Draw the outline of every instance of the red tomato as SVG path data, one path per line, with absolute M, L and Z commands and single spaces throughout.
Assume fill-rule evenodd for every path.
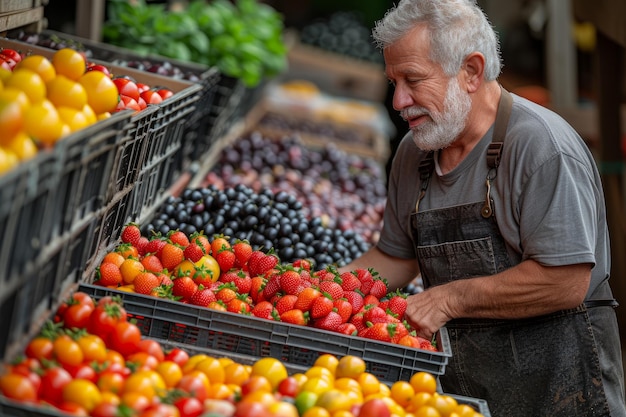
M 157 341 L 150 339 L 142 339 L 138 344 L 138 348 L 140 352 L 145 352 L 156 358 L 159 362 L 163 361 L 165 356 L 163 350 L 162 346 Z
M 70 415 L 77 416 L 89 416 L 88 412 L 85 408 L 78 404 L 71 402 L 64 401 L 57 406 L 60 410 Z
M 116 324 L 127 320 L 127 314 L 125 309 L 118 304 L 110 303 L 112 304 L 100 304 L 92 311 L 87 328 L 89 333 L 99 336 L 104 339 L 114 330 Z
M 202 402 L 198 399 L 194 397 L 182 397 L 174 402 L 174 404 L 179 411 L 181 417 L 196 417 L 201 415 L 203 411 L 203 406 Z
M 60 404 L 62 401 L 62 393 L 64 386 L 68 384 L 72 379 L 72 377 L 66 369 L 57 366 L 57 367 L 48 368 L 42 375 L 40 393 L 40 398 L 53 404 Z
M 176 387 L 181 390 L 188 393 L 193 394 L 193 396 L 203 402 L 208 396 L 207 387 L 202 379 L 198 376 L 191 373 L 189 374 L 185 374 L 178 383 Z
M 82 363 L 78 365 L 65 365 L 65 369 L 69 372 L 73 379 L 83 379 L 88 380 L 95 383 L 98 378 L 96 371 L 87 363 Z
M 119 405 L 112 402 L 104 401 L 99 404 L 91 411 L 90 416 L 93 417 L 117 417 L 124 414 L 121 414 Z
M 279 384 L 277 388 L 277 392 L 284 396 L 295 398 L 298 393 L 299 389 L 299 383 L 296 377 L 291 376 L 282 380 Z
M 0 68 L 2 68 L 9 71 L 12 71 L 13 69 L 10 64 L 10 63 L 3 59 L 0 59 Z
M 120 95 L 124 95 L 130 97 L 136 101 L 140 98 L 140 92 L 136 83 L 131 79 L 127 77 L 117 77 L 112 79 L 117 88 Z
M 41 384 L 41 378 L 37 372 L 37 369 L 40 369 L 40 367 L 34 368 L 29 367 L 28 363 L 20 363 L 22 364 L 16 365 L 12 368 L 12 372 L 27 377 L 32 384 L 36 391 L 39 391 Z
M 68 307 L 63 314 L 62 319 L 65 327 L 70 329 L 75 328 L 81 329 L 86 328 L 89 324 L 91 314 L 94 309 L 93 304 L 87 304 L 79 303 L 77 304 L 73 304 Z
M 51 339 L 44 337 L 34 337 L 29 343 L 26 348 L 25 353 L 29 358 L 35 358 L 39 360 L 44 359 L 51 359 L 53 351 L 53 343 Z
M 246 401 L 242 401 L 236 404 L 236 408 L 233 417 L 264 417 L 271 416 L 265 405 L 259 402 Z
M 140 93 L 150 90 L 150 86 L 146 84 L 137 82 L 136 84 L 138 88 L 139 92 Z
M 21 54 L 17 51 L 13 49 L 7 48 L 3 48 L 5 49 L 0 50 L 0 55 L 4 56 L 11 59 L 17 63 L 19 63 L 22 59 L 22 58 Z
M 93 63 L 89 65 L 88 65 L 86 69 L 86 71 L 98 71 L 102 72 L 108 76 L 111 77 L 112 75 L 110 71 L 106 66 L 98 64 L 93 64 Z
M 150 406 L 146 409 L 140 413 L 140 417 L 179 417 L 179 411 L 175 406 L 170 404 L 158 403 L 159 404 L 154 404 Z
M 164 100 L 174 95 L 173 91 L 170 90 L 166 88 L 160 88 L 156 90 L 157 92 Z
M 131 97 L 124 95 L 120 95 L 120 100 L 115 110 L 117 113 L 117 111 L 128 110 L 128 109 L 136 111 L 140 111 L 142 110 L 136 100 Z
M 17 62 L 9 57 L 8 56 L 0 55 L 0 62 L 7 64 L 2 66 L 10 70 L 13 70 L 17 64 Z
M 164 359 L 167 361 L 171 361 L 176 363 L 182 368 L 189 359 L 189 354 L 185 350 L 178 348 L 173 348 L 165 355 Z
M 113 331 L 109 336 L 110 347 L 120 353 L 125 357 L 137 351 L 139 343 L 141 339 L 141 332 L 138 326 L 130 322 L 126 321 L 117 323 Z
M 142 110 L 145 109 L 147 106 L 146 102 L 141 96 L 137 102 L 141 110 L 142 108 Z
M 156 91 L 152 90 L 148 90 L 141 93 L 140 96 L 145 100 L 146 104 L 157 104 L 162 103 L 163 99 Z
M 390 417 L 391 413 L 385 401 L 379 398 L 373 398 L 364 402 L 360 407 L 358 415 L 360 417 Z

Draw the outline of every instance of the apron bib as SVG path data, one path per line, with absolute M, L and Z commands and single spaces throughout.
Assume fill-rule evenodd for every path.
M 446 323 L 453 354 L 440 381 L 443 392 L 485 399 L 494 417 L 577 416 L 609 416 L 610 412 L 602 381 L 601 365 L 587 308 L 583 304 L 577 308 L 538 317 L 520 320 L 458 319 Z M 512 100 L 508 93 L 502 88 L 502 97 L 497 116 L 493 142 L 488 152 L 490 170 L 485 201 L 419 213 L 419 200 L 424 195 L 434 163 L 426 161 L 420 167 L 422 178 L 422 189 L 415 211 L 411 216 L 411 226 L 421 273 L 425 288 L 446 283 L 454 280 L 495 274 L 512 266 L 496 222 L 489 190 L 495 175 Z M 605 311 L 613 315 L 612 307 L 600 307 L 596 315 Z

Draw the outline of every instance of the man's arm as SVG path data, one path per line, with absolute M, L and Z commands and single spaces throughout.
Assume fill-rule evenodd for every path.
M 574 308 L 583 302 L 589 286 L 591 274 L 591 264 L 580 264 L 561 266 L 544 266 L 532 260 L 527 260 L 503 272 L 489 276 L 458 280 L 430 288 L 418 294 L 410 296 L 406 314 L 410 324 L 416 328 L 419 335 L 428 338 L 451 319 L 460 318 L 517 319 L 542 315 L 565 309 Z

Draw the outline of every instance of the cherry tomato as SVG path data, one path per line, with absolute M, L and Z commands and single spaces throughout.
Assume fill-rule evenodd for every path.
M 138 344 L 138 348 L 140 352 L 145 352 L 155 357 L 159 362 L 163 361 L 165 356 L 161 344 L 154 340 L 150 339 L 142 339 Z
M 83 362 L 84 356 L 82 350 L 77 342 L 73 340 L 70 336 L 63 334 L 56 338 L 53 343 L 53 348 L 54 356 L 57 360 L 57 361 L 63 365 L 78 366 Z
M 28 378 L 35 390 L 38 392 L 41 386 L 41 378 L 36 369 L 40 369 L 40 365 L 36 368 L 31 368 L 28 363 L 22 363 L 13 367 L 12 372 L 18 374 L 22 375 Z
M 22 59 L 22 58 L 21 54 L 17 51 L 13 49 L 9 48 L 5 48 L 1 50 L 0 51 L 0 55 L 4 56 L 11 59 L 17 63 L 19 63 Z
M 138 88 L 137 83 L 128 77 L 117 77 L 113 78 L 113 82 L 117 87 L 119 94 L 127 96 L 137 101 L 140 96 L 140 92 Z
M 62 367 L 56 366 L 51 368 L 46 369 L 42 376 L 40 392 L 40 399 L 44 400 L 56 405 L 60 404 L 62 401 L 62 393 L 64 386 L 68 384 L 73 379 L 70 373 Z
M 138 326 L 130 322 L 127 321 L 123 322 L 119 322 L 116 324 L 114 329 L 109 336 L 110 347 L 125 356 L 127 356 L 137 351 L 139 343 L 141 339 L 141 332 Z
M 89 365 L 90 364 L 85 362 L 75 366 L 73 365 L 65 365 L 65 369 L 69 372 L 73 379 L 82 379 L 90 381 L 96 383 L 98 376 L 94 368 Z
M 133 110 L 137 112 L 142 110 L 136 100 L 131 97 L 124 95 L 120 95 L 120 100 L 115 110 L 116 111 L 129 110 L 127 109 Z
M 6 397 L 17 401 L 30 402 L 35 402 L 37 399 L 37 391 L 28 377 L 17 373 L 11 372 L 0 376 L 0 392 Z
M 1 68 L 10 72 L 14 69 L 13 68 L 10 63 L 10 62 L 5 59 L 0 59 L 0 68 Z
M 114 403 L 110 401 L 102 401 L 91 411 L 90 416 L 93 417 L 117 417 L 123 415 L 120 411 L 119 405 Z
M 155 91 L 164 99 L 164 100 L 174 95 L 173 91 L 170 90 L 166 88 L 160 88 Z
M 94 64 L 92 63 L 87 66 L 86 71 L 99 71 L 110 77 L 112 77 L 112 75 L 110 71 L 106 66 L 99 64 Z
M 74 379 L 63 387 L 62 396 L 64 401 L 77 404 L 87 410 L 88 412 L 94 409 L 102 400 L 101 394 L 97 386 L 93 382 L 82 379 Z
M 182 368 L 189 359 L 189 354 L 183 349 L 177 348 L 173 348 L 165 355 L 164 359 L 170 361 L 177 363 Z
M 90 71 L 83 74 L 78 80 L 83 86 L 87 92 L 88 103 L 97 115 L 105 112 L 111 112 L 115 110 L 119 101 L 119 94 L 115 85 L 111 79 L 105 74 L 99 71 Z
M 26 355 L 31 358 L 35 358 L 39 360 L 44 359 L 51 359 L 53 352 L 53 341 L 47 337 L 39 336 L 32 339 L 28 344 L 25 350 Z
M 105 342 L 100 336 L 93 334 L 88 333 L 78 338 L 77 342 L 83 351 L 84 357 L 84 362 L 90 362 L 94 361 L 100 363 L 104 362 L 107 357 L 107 350 Z
M 94 309 L 93 305 L 79 303 L 70 305 L 64 313 L 62 319 L 65 327 L 70 329 L 73 328 L 81 329 L 87 327 L 89 323 L 91 314 Z
M 98 303 L 98 304 L 92 312 L 90 316 L 89 323 L 87 327 L 88 332 L 99 336 L 104 339 L 114 330 L 116 324 L 127 320 L 127 314 L 125 309 L 117 303 L 103 304 Z
M 86 62 L 84 56 L 79 52 L 71 48 L 62 48 L 55 52 L 52 57 L 52 63 L 55 68 L 57 75 L 63 75 L 72 80 L 77 80 L 85 73 L 86 67 Z
M 96 382 L 97 385 L 101 392 L 111 392 L 119 395 L 122 393 L 126 379 L 121 373 L 110 370 L 106 370 L 100 373 Z
M 150 86 L 146 84 L 138 82 L 136 84 L 138 88 L 139 92 L 140 93 L 150 90 Z
M 78 404 L 73 402 L 65 401 L 57 406 L 57 408 L 67 414 L 75 416 L 89 416 L 89 412 L 85 408 Z
M 163 99 L 156 91 L 152 90 L 148 90 L 141 93 L 140 96 L 145 100 L 146 104 L 157 104 L 162 103 Z
M 176 387 L 177 388 L 183 391 L 191 394 L 195 397 L 202 401 L 208 398 L 208 394 L 210 386 L 210 381 L 206 375 L 199 371 L 191 371 L 190 373 L 186 374 L 181 378 Z
M 180 417 L 180 414 L 178 410 L 174 405 L 162 403 L 158 403 L 160 404 L 155 404 L 151 405 L 140 414 L 140 417 Z
M 203 404 L 198 398 L 192 397 L 182 397 L 173 403 L 179 411 L 181 417 L 196 417 L 201 415 L 203 411 Z

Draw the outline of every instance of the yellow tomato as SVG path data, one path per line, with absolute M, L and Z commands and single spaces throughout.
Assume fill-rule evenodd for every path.
M 247 369 L 244 365 L 239 363 L 235 362 L 228 364 L 224 367 L 225 375 L 225 384 L 235 384 L 240 386 L 249 378 L 250 374 Z
M 56 107 L 64 106 L 80 110 L 87 104 L 87 93 L 84 87 L 79 83 L 63 75 L 59 75 L 46 83 L 47 97 Z
M 0 91 L 0 101 L 5 101 L 16 102 L 20 104 L 22 110 L 26 110 L 30 105 L 30 101 L 28 97 L 25 92 L 19 89 L 12 87 L 6 87 Z
M 0 146 L 0 174 L 2 174 L 9 171 L 19 164 L 19 159 L 17 155 L 13 152 Z
M 9 70 L 5 68 L 0 67 L 0 80 L 4 81 L 3 82 L 7 79 L 12 75 L 12 71 Z
M 368 372 L 364 372 L 356 379 L 359 384 L 362 392 L 364 396 L 368 396 L 368 395 L 377 393 L 379 392 L 380 382 L 378 378 L 374 375 Z
M 318 377 L 309 378 L 301 387 L 301 391 L 311 392 L 317 394 L 318 396 L 322 393 L 332 388 L 333 386 L 331 382 L 324 378 Z
M 128 258 L 120 265 L 120 271 L 122 275 L 123 281 L 126 284 L 132 284 L 137 276 L 146 270 L 142 263 L 138 260 L 133 258 Z
M 75 403 L 79 405 L 89 412 L 93 410 L 102 400 L 101 394 L 97 386 L 91 381 L 83 379 L 74 379 L 64 386 L 62 392 L 63 401 Z
M 53 79 L 56 75 L 56 71 L 54 67 L 49 59 L 41 55 L 29 55 L 21 60 L 15 67 L 13 71 L 24 69 L 28 69 L 38 74 L 42 79 L 44 83 L 45 83 Z
M 219 265 L 215 258 L 208 254 L 204 255 L 197 261 L 194 264 L 196 268 L 203 267 L 209 271 L 212 281 L 215 282 L 219 279 L 221 271 L 220 270 Z
M 100 71 L 88 71 L 81 76 L 78 80 L 79 83 L 83 85 L 87 93 L 87 102 L 94 111 L 96 115 L 106 112 L 111 112 L 116 109 L 119 99 L 119 95 L 117 87 L 107 75 Z
M 47 145 L 51 145 L 61 138 L 64 133 L 64 124 L 58 112 L 53 104 L 49 100 L 44 100 L 30 106 L 25 112 L 24 117 L 24 126 L 26 131 L 30 136 Z
M 163 361 L 158 364 L 155 371 L 160 374 L 163 379 L 165 383 L 166 387 L 171 388 L 175 387 L 183 376 L 182 368 L 176 363 L 172 361 Z
M 335 355 L 327 354 L 322 354 L 314 361 L 314 366 L 321 366 L 331 371 L 333 375 L 335 374 L 339 360 Z
M 187 373 L 193 371 L 196 365 L 203 360 L 209 357 L 208 355 L 204 354 L 197 354 L 190 357 L 183 366 L 183 373 Z
M 133 392 L 141 394 L 151 399 L 158 395 L 163 394 L 166 388 L 165 382 L 158 372 L 150 370 L 141 370 L 132 374 L 128 377 L 124 386 L 124 393 Z
M 411 400 L 415 394 L 414 390 L 410 383 L 406 381 L 397 381 L 392 384 L 390 393 L 393 400 L 401 406 L 405 408 L 410 404 Z
M 361 358 L 353 355 L 347 355 L 340 358 L 336 370 L 336 378 L 346 377 L 356 379 L 364 372 L 366 371 L 366 365 L 365 361 Z
M 271 384 L 273 389 L 275 390 L 280 382 L 288 376 L 288 373 L 284 364 L 280 360 L 270 357 L 265 357 L 256 361 L 252 366 L 251 375 L 258 375 L 265 376 Z
M 328 369 L 321 366 L 316 366 L 314 365 L 305 371 L 305 375 L 310 379 L 311 378 L 318 377 L 327 379 L 330 383 L 334 382 L 335 378 L 334 374 Z
M 297 417 L 299 416 L 297 408 L 292 403 L 282 401 L 278 401 L 268 406 L 268 411 L 271 416 L 278 417 Z
M 87 119 L 90 125 L 97 122 L 99 120 L 101 115 L 97 116 L 91 107 L 87 104 L 86 103 L 82 110 L 83 113 Z
M 330 389 L 320 394 L 316 402 L 316 406 L 322 407 L 329 411 L 331 414 L 337 411 L 344 410 L 348 410 L 352 407 L 353 403 L 349 396 L 345 393 L 339 390 L 335 389 Z
M 302 417 L 331 417 L 331 415 L 329 411 L 322 407 L 318 406 L 314 406 L 305 411 L 302 415 Z
M 77 51 L 70 48 L 64 48 L 55 52 L 52 58 L 52 63 L 57 73 L 65 76 L 72 80 L 77 80 L 85 73 L 86 67 L 86 62 L 82 54 Z
M 415 392 L 426 392 L 432 394 L 436 392 L 437 385 L 437 381 L 435 377 L 431 374 L 423 371 L 419 371 L 412 375 L 409 381 Z
M 217 358 L 211 357 L 210 356 L 205 359 L 199 362 L 193 369 L 198 370 L 207 375 L 207 376 L 212 384 L 219 383 L 224 383 L 225 379 L 225 373 L 224 369 Z
M 86 115 L 81 111 L 71 107 L 59 106 L 57 110 L 62 121 L 69 126 L 70 131 L 73 132 L 80 130 L 90 125 Z
M 5 146 L 11 143 L 12 138 L 15 137 L 22 128 L 24 123 L 24 112 L 19 102 L 9 100 L 4 98 L 0 98 L 0 144 Z

